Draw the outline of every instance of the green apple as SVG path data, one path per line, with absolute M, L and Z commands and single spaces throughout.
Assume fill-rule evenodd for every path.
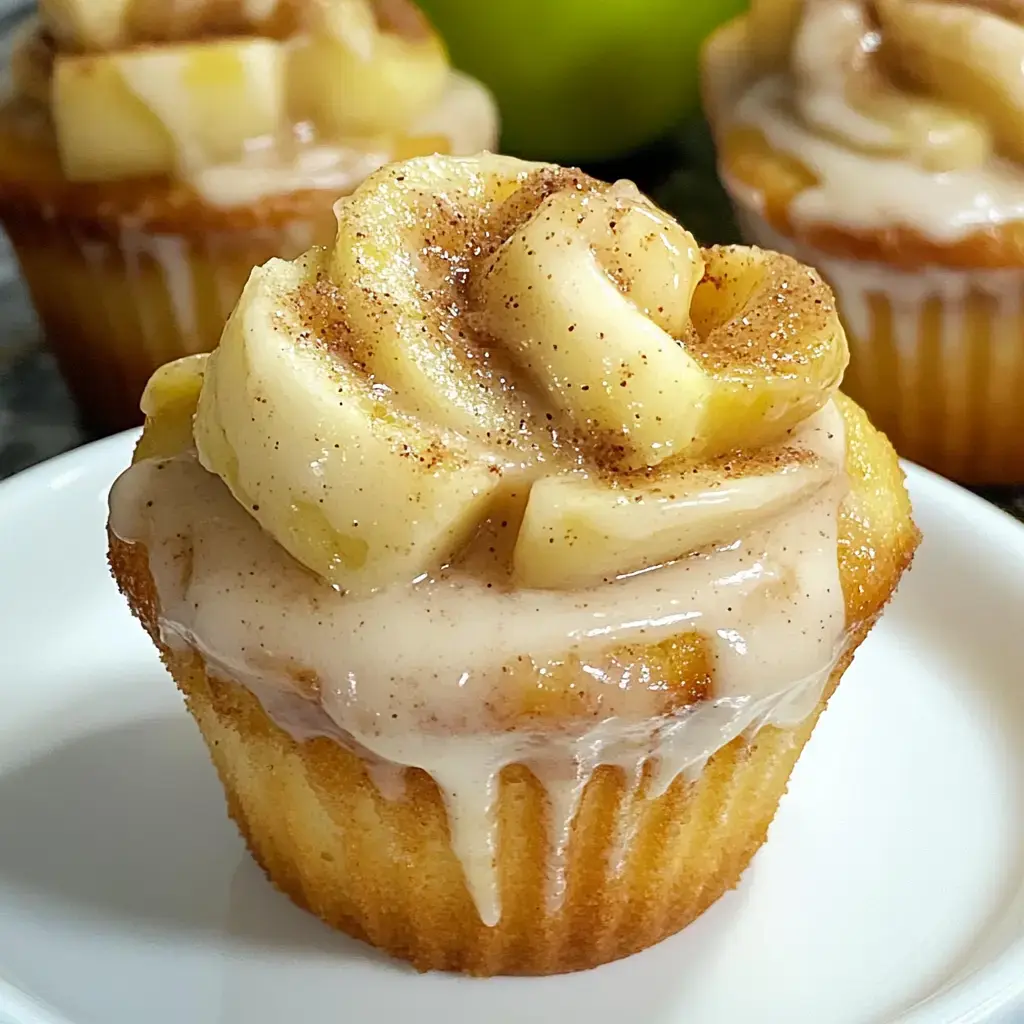
M 446 40 L 455 65 L 479 78 L 495 92 L 503 115 L 503 149 L 517 155 L 565 162 L 592 161 L 616 157 L 662 134 L 683 117 L 695 111 L 698 104 L 698 50 L 710 30 L 747 6 L 746 0 L 418 0 Z

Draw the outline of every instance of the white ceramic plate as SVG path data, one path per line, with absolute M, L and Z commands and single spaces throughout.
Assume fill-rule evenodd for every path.
M 328 929 L 274 892 L 249 860 L 223 809 L 219 787 L 196 730 L 140 627 L 132 621 L 107 572 L 103 529 L 107 489 L 129 457 L 132 438 L 123 435 L 64 456 L 0 485 L 0 1024 L 317 1024 L 372 1021 L 376 1024 L 566 1024 L 732 1024 L 736 1022 L 944 1024 L 1024 1019 L 1024 527 L 970 495 L 923 471 L 910 470 L 917 517 L 927 537 L 917 562 L 882 624 L 863 647 L 798 767 L 769 839 L 741 884 L 682 934 L 643 954 L 589 973 L 558 978 L 477 980 L 415 973 Z

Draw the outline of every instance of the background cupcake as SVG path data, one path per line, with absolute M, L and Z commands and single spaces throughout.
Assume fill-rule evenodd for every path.
M 1024 145 L 1020 127 L 1024 122 L 1024 22 L 1016 5 L 924 0 L 756 0 L 751 12 L 719 30 L 704 48 L 704 99 L 718 142 L 721 174 L 747 240 L 792 252 L 821 270 L 835 290 L 851 343 L 851 365 L 844 386 L 891 437 L 902 455 L 969 483 L 1007 483 L 1024 481 L 1024 305 Z
M 331 204 L 373 169 L 393 159 L 427 152 L 473 152 L 496 145 L 497 121 L 493 100 L 480 84 L 450 69 L 443 44 L 416 8 L 405 0 L 278 0 L 274 3 L 64 2 L 42 0 L 39 19 L 24 30 L 12 63 L 13 90 L 0 108 L 0 220 L 10 237 L 46 332 L 90 429 L 106 432 L 139 422 L 138 400 L 150 372 L 169 358 L 212 348 L 251 268 L 274 255 L 291 257 L 332 235 Z

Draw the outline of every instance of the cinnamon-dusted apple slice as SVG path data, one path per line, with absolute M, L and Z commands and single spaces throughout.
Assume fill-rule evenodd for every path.
M 365 592 L 393 582 L 408 581 L 437 566 L 460 547 L 477 525 L 502 478 L 489 453 L 455 435 L 403 414 L 390 402 L 387 387 L 376 386 L 346 360 L 345 326 L 337 320 L 337 295 L 327 282 L 317 250 L 293 263 L 275 260 L 254 271 L 206 369 L 193 429 L 201 463 L 223 479 L 237 499 L 285 549 L 310 569 L 345 591 Z
M 633 471 L 677 456 L 710 457 L 738 448 L 771 443 L 824 404 L 838 384 L 849 355 L 830 292 L 816 273 L 787 257 L 747 248 L 698 249 L 691 235 L 627 184 L 597 195 L 566 191 L 551 195 L 501 247 L 473 290 L 488 316 L 487 328 L 570 417 L 579 435 L 608 469 Z
M 778 515 L 823 487 L 835 474 L 834 467 L 806 449 L 778 446 L 689 465 L 662 464 L 654 470 L 618 480 L 565 475 L 545 477 L 533 485 L 514 553 L 515 581 L 526 587 L 578 589 L 666 563 L 711 544 L 732 542 L 757 523 Z
M 673 220 L 652 206 L 632 185 L 625 184 L 603 193 L 565 189 L 550 196 L 502 245 L 473 287 L 473 297 L 486 316 L 485 329 L 508 347 L 515 359 L 550 395 L 588 445 L 598 446 L 613 468 L 641 468 L 688 450 L 694 442 L 706 390 L 705 376 L 674 335 L 687 331 L 689 302 L 704 269 L 696 241 Z
M 688 352 L 711 382 L 695 443 L 688 455 L 712 456 L 738 448 L 751 448 L 779 442 L 790 430 L 823 406 L 837 390 L 849 359 L 847 340 L 836 310 L 832 293 L 816 271 L 783 254 L 741 245 L 704 249 L 705 275 L 695 290 L 690 310 L 692 332 L 687 339 Z
M 528 176 L 544 167 L 493 154 L 472 158 L 430 156 L 383 168 L 337 204 L 338 233 L 328 261 L 332 279 L 345 284 L 345 316 L 352 335 L 351 359 L 367 373 L 388 386 L 397 405 L 423 417 L 512 452 L 548 443 L 546 431 L 538 431 L 530 405 L 517 387 L 511 364 L 501 346 L 479 337 L 465 285 L 480 245 L 486 243 L 484 214 L 517 192 Z

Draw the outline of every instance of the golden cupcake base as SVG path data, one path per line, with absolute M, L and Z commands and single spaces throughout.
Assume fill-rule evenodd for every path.
M 662 797 L 630 796 L 621 770 L 602 766 L 587 786 L 573 825 L 567 860 L 565 896 L 557 912 L 549 911 L 546 898 L 551 850 L 548 799 L 545 789 L 523 765 L 510 766 L 502 773 L 498 806 L 499 836 L 497 866 L 503 912 L 496 928 L 482 925 L 450 846 L 444 802 L 432 778 L 420 771 L 407 771 L 405 796 L 393 801 L 380 795 L 360 758 L 327 738 L 300 745 L 269 722 L 253 696 L 237 686 L 209 679 L 200 665 L 174 663 L 171 668 L 200 727 L 227 794 L 228 807 L 256 860 L 279 890 L 329 924 L 423 970 L 444 970 L 480 975 L 550 975 L 586 969 L 638 952 L 681 930 L 736 884 L 766 836 L 792 770 L 826 701 L 796 729 L 763 728 L 749 743 L 740 738 L 715 754 L 695 784 L 679 778 Z M 635 816 L 637 823 L 622 870 L 616 871 L 619 830 Z
M 502 912 L 496 928 L 483 925 L 449 835 L 444 799 L 430 776 L 419 769 L 399 769 L 405 785 L 380 792 L 374 767 L 332 738 L 297 741 L 275 724 L 250 690 L 210 674 L 198 653 L 165 647 L 160 635 L 158 599 L 145 547 L 110 536 L 111 568 L 132 609 L 154 640 L 201 730 L 226 792 L 228 807 L 255 857 L 277 888 L 328 923 L 424 970 L 438 969 L 476 974 L 551 974 L 586 969 L 639 951 L 682 929 L 736 883 L 765 838 L 792 770 L 830 695 L 909 564 L 918 538 L 894 453 L 855 405 L 839 398 L 846 427 L 849 492 L 840 509 L 837 554 L 848 620 L 848 645 L 811 714 L 793 728 L 766 726 L 719 749 L 693 781 L 681 776 L 660 796 L 648 791 L 649 763 L 636 790 L 616 767 L 600 766 L 586 787 L 566 850 L 564 899 L 554 904 L 549 899 L 552 822 L 547 791 L 525 766 L 513 764 L 500 774 L 496 867 Z M 148 423 L 139 455 L 177 445 L 164 422 Z
M 680 776 L 661 797 L 647 796 L 647 776 L 634 794 L 620 769 L 602 765 L 588 783 L 575 818 L 566 855 L 565 895 L 556 908 L 548 902 L 551 855 L 549 802 L 545 789 L 525 766 L 511 765 L 501 774 L 496 868 L 503 912 L 496 928 L 482 924 L 451 845 L 444 801 L 434 781 L 422 770 L 406 769 L 402 794 L 381 793 L 362 758 L 330 738 L 298 742 L 272 722 L 256 698 L 244 687 L 209 676 L 198 654 L 160 650 L 201 731 L 224 788 L 228 810 L 270 881 L 299 905 L 331 925 L 423 970 L 444 970 L 479 975 L 549 975 L 587 969 L 638 952 L 681 930 L 736 884 L 765 838 L 794 766 L 830 696 L 872 623 L 863 623 L 812 713 L 795 728 L 762 727 L 750 740 L 740 737 L 716 753 L 693 783 Z M 118 578 L 146 586 L 145 551 L 113 541 L 112 560 Z

